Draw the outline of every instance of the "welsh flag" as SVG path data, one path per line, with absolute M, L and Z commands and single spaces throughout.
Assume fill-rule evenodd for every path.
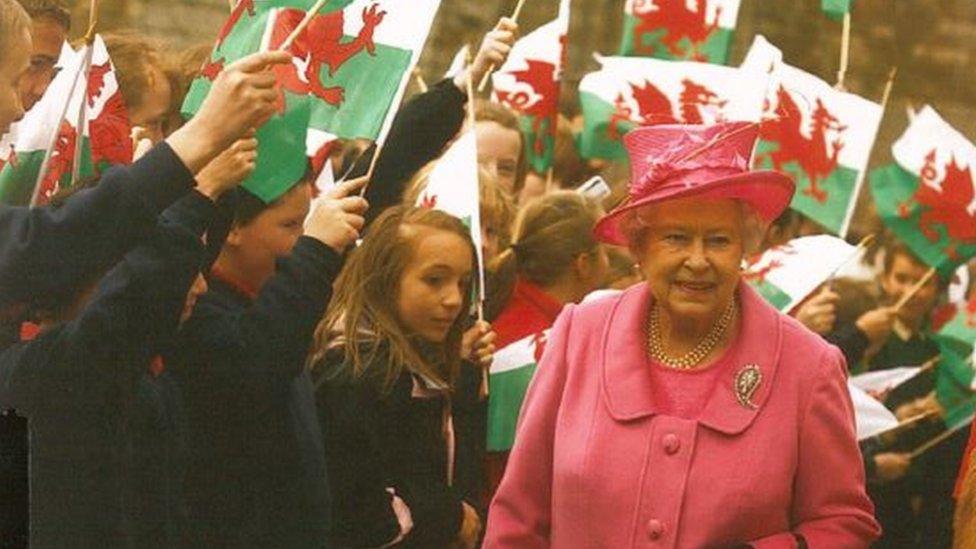
M 743 274 L 743 279 L 771 304 L 781 312 L 787 313 L 806 299 L 818 288 L 832 277 L 858 253 L 858 249 L 839 238 L 828 235 L 818 235 L 795 239 L 783 245 L 769 249 L 749 262 Z
M 946 423 L 952 428 L 971 416 L 976 408 L 976 389 L 973 385 L 976 380 L 976 372 L 973 361 L 976 344 L 976 296 L 966 301 L 946 304 L 933 314 L 932 328 L 935 333 L 934 338 L 940 349 L 941 358 L 936 377 L 936 396 L 947 413 Z
M 428 34 L 441 0 L 420 0 L 413 2 L 390 0 L 332 0 L 316 15 L 290 48 L 295 57 L 292 65 L 278 68 L 282 112 L 290 105 L 289 97 L 311 96 L 310 126 L 343 138 L 363 138 L 382 142 L 392 122 L 391 110 L 401 99 Z M 200 76 L 193 83 L 182 110 L 190 116 L 198 110 L 214 79 L 226 65 L 262 48 L 273 49 L 279 47 L 296 27 L 315 2 L 311 0 L 241 0 L 219 33 L 213 51 Z
M 83 75 L 79 75 L 87 49 L 77 53 L 64 43 L 58 64 L 61 69 L 42 98 L 14 128 L 7 146 L 8 156 L 0 171 L 0 203 L 25 206 L 30 203 L 46 151 L 54 138 L 54 148 L 38 194 L 37 205 L 45 204 L 60 188 L 70 185 L 78 131 L 78 122 L 83 100 L 85 104 L 79 177 L 90 177 L 110 166 L 132 163 L 131 126 L 111 60 L 100 36 L 96 36 L 91 52 L 91 64 L 86 87 Z
M 832 18 L 836 19 L 841 18 L 845 15 L 850 12 L 852 8 L 853 0 L 821 0 L 821 7 L 825 14 Z
M 689 60 L 722 64 L 726 63 L 736 24 L 741 0 L 627 0 L 625 4 L 625 16 L 623 36 L 619 55 L 652 57 L 673 60 Z
M 948 278 L 957 267 L 976 254 L 976 199 L 972 172 L 976 163 L 976 146 L 949 125 L 930 107 L 926 106 L 914 118 L 906 131 L 892 147 L 893 163 L 872 171 L 870 186 L 880 216 L 887 226 L 922 260 Z
M 607 57 L 599 58 L 603 69 L 585 76 L 580 84 L 580 98 L 584 119 L 584 128 L 579 140 L 582 155 L 589 158 L 625 159 L 626 152 L 621 142 L 622 136 L 635 127 L 662 124 L 710 124 L 727 121 L 757 121 L 761 118 L 766 87 L 767 75 L 758 71 L 737 69 L 707 63 L 668 61 L 642 58 Z
M 846 235 L 882 117 L 882 106 L 853 94 L 837 91 L 831 85 L 815 76 L 784 63 L 777 63 L 773 70 L 773 84 L 768 92 L 766 120 L 762 127 L 754 158 L 755 168 L 779 170 L 791 174 L 798 187 L 790 207 L 814 220 L 833 233 L 842 236 Z M 773 57 L 765 54 L 751 57 L 765 59 Z
M 849 380 L 848 387 L 855 413 L 855 417 L 857 440 L 861 441 L 894 428 L 898 426 L 899 422 L 892 412 L 885 408 L 883 404 L 853 383 Z
M 453 143 L 437 162 L 428 177 L 427 186 L 418 198 L 416 206 L 440 210 L 459 218 L 470 230 L 475 249 L 479 275 L 478 287 L 480 302 L 485 300 L 484 262 L 482 252 L 482 237 L 479 200 L 478 160 L 475 131 L 469 128 Z
M 557 18 L 527 35 L 515 44 L 506 62 L 493 76 L 493 100 L 509 107 L 518 114 L 525 139 L 526 156 L 532 169 L 538 173 L 545 173 L 553 164 L 561 78 L 566 52 L 570 14 L 569 0 L 561 0 Z
M 515 432 L 520 411 L 527 389 L 545 349 L 549 329 L 514 342 L 496 351 L 490 369 L 490 383 L 491 391 L 489 395 L 487 431 L 487 450 L 495 452 L 511 450 L 514 442 Z

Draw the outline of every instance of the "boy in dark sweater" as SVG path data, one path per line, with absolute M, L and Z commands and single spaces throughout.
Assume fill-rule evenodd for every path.
M 158 355 L 170 344 L 179 323 L 187 318 L 196 296 L 205 289 L 200 273 L 205 251 L 201 239 L 213 216 L 214 204 L 200 192 L 191 191 L 162 214 L 155 230 L 146 242 L 134 249 L 89 292 L 82 291 L 74 305 L 65 309 L 64 322 L 46 327 L 32 340 L 15 344 L 0 355 L 0 407 L 15 407 L 29 419 L 31 439 L 31 545 L 35 547 L 77 547 L 172 546 L 178 543 L 181 503 L 178 495 L 181 429 L 178 409 L 161 424 L 139 421 L 145 408 L 164 407 L 173 395 L 163 395 L 164 402 L 139 402 L 167 389 Z M 159 442 L 158 454 L 147 460 L 146 441 Z M 157 475 L 140 469 L 140 464 L 154 465 Z
M 302 180 L 268 205 L 246 191 L 239 192 L 234 222 L 208 278 L 210 290 L 200 300 L 168 362 L 177 377 L 185 398 L 190 429 L 188 474 L 185 491 L 189 505 L 193 546 L 272 547 L 323 547 L 329 524 L 324 456 L 312 388 L 304 366 L 314 330 L 328 304 L 345 249 L 355 241 L 363 224 L 364 200 L 350 195 L 363 183 L 341 183 L 326 200 L 315 202 L 317 206 L 302 229 L 309 209 L 310 185 Z

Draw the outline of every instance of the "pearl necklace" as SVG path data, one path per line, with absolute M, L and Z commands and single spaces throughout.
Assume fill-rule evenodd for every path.
M 681 370 L 689 370 L 695 368 L 712 352 L 727 330 L 737 310 L 736 300 L 733 298 L 724 312 L 705 337 L 695 348 L 680 358 L 672 358 L 665 351 L 660 331 L 660 310 L 658 306 L 654 306 L 649 316 L 647 330 L 647 352 L 650 357 L 669 368 Z

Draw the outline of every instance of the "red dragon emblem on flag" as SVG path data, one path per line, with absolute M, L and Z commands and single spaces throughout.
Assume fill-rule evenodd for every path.
M 636 123 L 640 125 L 654 125 L 679 123 L 690 124 L 700 124 L 704 122 L 703 111 L 708 108 L 722 108 L 727 104 L 727 100 L 722 100 L 717 94 L 703 85 L 686 78 L 682 82 L 682 91 L 679 96 L 679 108 L 677 114 L 673 109 L 671 99 L 646 79 L 642 85 L 630 83 L 633 100 L 633 105 L 624 97 L 623 93 L 619 94 L 615 102 L 615 109 L 608 124 L 608 138 L 616 141 L 622 139 L 621 123 Z
M 328 104 L 338 106 L 344 101 L 344 89 L 340 86 L 326 86 L 322 81 L 321 70 L 327 66 L 329 77 L 334 76 L 341 66 L 363 51 L 375 56 L 374 31 L 382 22 L 387 12 L 380 11 L 376 3 L 362 11 L 363 26 L 357 37 L 351 41 L 343 43 L 344 11 L 337 11 L 314 17 L 304 31 L 300 33 L 290 49 L 297 61 L 289 65 L 276 67 L 281 93 L 279 108 L 283 113 L 285 107 L 283 89 L 298 94 L 311 93 Z M 272 32 L 270 48 L 274 49 L 280 46 L 305 16 L 305 11 L 289 9 L 279 13 Z
M 841 134 L 847 130 L 847 126 L 843 125 L 825 106 L 819 97 L 816 101 L 816 106 L 812 112 L 809 138 L 805 134 L 802 113 L 790 93 L 781 85 L 777 92 L 778 103 L 775 119 L 761 125 L 761 139 L 779 144 L 779 149 L 764 156 L 772 163 L 776 170 L 781 170 L 784 164 L 794 160 L 811 183 L 801 192 L 824 204 L 828 198 L 828 192 L 820 186 L 820 182 L 829 176 L 838 166 L 839 153 L 844 147 L 844 142 L 838 137 L 831 142 L 829 152 L 827 146 L 827 132 Z
M 707 21 L 707 0 L 696 0 L 694 8 L 689 8 L 687 0 L 634 0 L 633 15 L 638 18 L 639 22 L 634 29 L 634 50 L 636 54 L 648 55 L 653 53 L 653 47 L 645 43 L 645 37 L 664 31 L 660 39 L 661 43 L 673 57 L 702 61 L 707 60 L 700 48 L 718 28 L 718 23 L 723 9 L 719 7 L 712 22 Z M 685 38 L 691 42 L 691 52 L 686 51 L 681 43 Z
M 219 31 L 214 48 L 214 50 L 219 49 L 223 42 L 242 18 L 245 12 L 252 18 L 255 14 L 254 0 L 239 0 L 236 4 L 229 17 Z
M 436 209 L 437 205 L 438 198 L 436 194 L 432 195 L 426 192 L 425 192 L 421 199 L 420 207 L 427 209 Z
M 945 167 L 945 176 L 940 185 L 937 181 L 936 158 L 936 151 L 932 150 L 925 158 L 925 164 L 920 173 L 920 179 L 917 191 L 910 200 L 899 205 L 899 215 L 904 218 L 910 217 L 913 203 L 920 209 L 919 228 L 923 235 L 932 242 L 939 242 L 940 235 L 936 227 L 941 225 L 951 241 L 946 251 L 947 256 L 954 259 L 958 256 L 956 248 L 959 243 L 976 244 L 976 199 L 973 186 L 972 167 L 961 168 L 954 157 Z
M 62 121 L 56 138 L 55 145 L 48 163 L 47 170 L 39 184 L 37 205 L 43 205 L 49 202 L 50 198 L 60 189 L 60 182 L 63 176 L 70 174 L 72 167 L 72 162 L 77 136 L 75 129 L 66 121 Z
M 517 83 L 526 84 L 529 89 L 520 89 L 513 91 L 503 91 L 499 89 L 496 93 L 499 101 L 519 113 L 532 118 L 532 127 L 534 139 L 533 150 L 538 154 L 543 154 L 545 147 L 544 135 L 541 131 L 543 122 L 549 118 L 550 122 L 546 134 L 555 139 L 556 127 L 553 119 L 558 109 L 559 83 L 556 77 L 556 66 L 552 63 L 534 60 L 527 60 L 528 68 L 510 73 L 515 79 Z
M 214 61 L 209 60 L 205 61 L 200 70 L 200 75 L 204 78 L 212 82 L 214 81 L 219 74 L 224 70 L 225 58 L 222 57 Z
M 93 165 L 97 166 L 103 162 L 110 164 L 127 164 L 131 162 L 133 153 L 130 135 L 131 129 L 127 110 L 120 92 L 116 90 L 105 102 L 97 116 L 90 120 L 88 127 Z M 90 108 L 94 107 L 97 100 L 105 91 L 105 77 L 113 72 L 110 61 L 91 67 L 86 93 L 87 103 Z

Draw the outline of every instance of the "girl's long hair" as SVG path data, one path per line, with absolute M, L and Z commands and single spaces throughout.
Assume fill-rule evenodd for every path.
M 574 191 L 557 191 L 528 202 L 520 211 L 516 220 L 513 243 L 509 248 L 501 252 L 489 267 L 493 284 L 489 285 L 488 301 L 491 305 L 489 316 L 497 314 L 507 305 L 513 293 L 516 279 L 520 278 L 544 287 L 557 282 L 571 268 L 578 255 L 597 252 L 599 245 L 593 234 L 593 229 L 601 214 L 600 207 Z
M 373 222 L 359 247 L 353 251 L 337 281 L 335 292 L 328 310 L 316 330 L 310 362 L 320 376 L 335 377 L 367 378 L 379 381 L 382 391 L 389 391 L 404 370 L 422 377 L 445 390 L 453 389 L 460 370 L 462 334 L 471 302 L 470 286 L 463 290 L 464 300 L 458 316 L 443 343 L 433 344 L 409 333 L 400 320 L 397 307 L 401 279 L 418 246 L 418 242 L 433 230 L 446 231 L 461 237 L 470 248 L 473 262 L 474 248 L 469 231 L 459 219 L 440 211 L 400 205 L 389 209 Z M 326 361 L 326 353 L 342 349 L 342 361 Z M 388 358 L 381 365 L 376 361 L 384 352 Z

